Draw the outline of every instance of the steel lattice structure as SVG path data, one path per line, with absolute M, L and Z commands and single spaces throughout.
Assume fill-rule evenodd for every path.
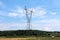
M 28 30 L 30 30 L 31 24 L 31 20 L 33 11 L 31 10 L 28 10 L 26 6 L 25 8 L 26 16 L 27 20 L 27 24 Z M 30 13 L 27 12 L 29 11 Z

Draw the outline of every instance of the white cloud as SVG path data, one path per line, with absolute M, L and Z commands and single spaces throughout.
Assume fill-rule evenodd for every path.
M 25 27 L 26 24 L 25 23 L 0 23 L 0 29 L 1 31 L 6 30 L 19 30 L 23 29 L 24 31 L 26 28 L 25 29 L 26 25 Z
M 24 12 L 23 8 L 19 7 L 15 8 L 17 9 L 11 10 L 12 11 L 8 13 L 8 16 L 16 17 L 19 16 L 17 17 L 21 17 L 25 16 L 25 12 Z
M 47 20 L 42 20 L 39 22 L 46 23 L 60 23 L 60 21 L 57 19 L 49 19 Z
M 49 19 L 44 20 L 46 19 L 35 22 L 32 23 L 33 29 L 35 29 L 47 31 L 55 31 L 53 30 L 57 31 L 55 30 L 60 31 L 59 29 L 60 27 L 60 21 L 57 19 L 51 19 L 47 20 Z
M 35 7 L 37 8 L 28 8 L 28 12 L 29 14 L 32 9 L 33 13 L 32 16 L 35 17 L 41 17 L 41 18 L 45 17 L 46 11 L 44 8 L 40 7 Z M 15 16 L 13 15 L 18 14 L 18 16 L 22 16 L 20 17 L 25 16 L 26 13 L 25 12 L 23 8 L 19 7 L 18 7 L 14 10 L 12 10 L 12 12 L 16 14 L 12 15 L 14 14 L 11 15 Z
M 13 16 L 14 17 L 18 15 L 17 13 L 9 13 L 8 16 Z
M 35 7 L 37 8 L 32 8 L 33 10 L 33 17 L 42 17 L 40 18 L 46 17 L 44 16 L 48 13 L 47 12 L 44 8 L 40 7 Z
M 51 15 L 56 15 L 58 13 L 54 12 L 51 12 Z
M 0 15 L 7 16 L 11 17 L 9 16 L 14 17 L 25 17 L 26 15 L 26 13 L 23 8 L 19 6 L 20 7 L 16 7 L 15 9 L 10 10 L 10 12 L 8 13 L 5 11 L 0 11 Z M 30 13 L 31 9 L 33 11 L 32 16 L 33 18 L 37 17 L 38 18 L 46 18 L 47 17 L 46 13 L 47 15 L 47 10 L 39 6 L 38 7 L 30 8 L 28 8 L 28 13 Z M 50 12 L 51 15 L 56 15 L 57 13 L 53 11 L 54 12 Z
M 60 25 L 59 26 L 60 22 L 60 21 L 56 19 L 50 19 L 48 20 L 41 20 L 36 22 L 38 23 L 32 23 L 31 27 L 32 25 L 31 29 L 32 27 L 32 29 L 43 30 L 47 31 L 54 30 L 53 28 L 55 27 L 59 27 Z M 18 7 L 14 10 L 13 10 L 7 14 L 6 14 L 2 11 L 0 11 L 0 15 L 12 17 L 18 17 L 16 16 L 20 17 L 24 17 L 23 16 L 25 17 L 25 13 L 26 14 L 23 8 L 19 7 Z M 33 17 L 36 17 L 39 18 L 37 17 L 42 18 L 46 17 L 47 12 L 44 8 L 40 7 L 37 7 L 33 8 L 28 8 L 28 10 L 33 10 Z M 12 24 L 8 23 L 10 24 L 6 23 L 8 24 L 0 24 L 0 28 L 1 26 L 0 30 L 6 30 L 4 29 L 8 30 L 11 29 L 15 29 L 15 27 L 18 29 L 23 28 L 21 29 L 25 29 L 22 27 L 26 27 L 27 26 L 23 24 L 25 23 L 20 24 L 22 23 L 12 23 L 14 24 L 10 23 Z M 56 15 L 56 12 L 51 12 L 52 15 Z M 29 11 L 29 13 L 30 13 L 30 12 Z M 11 28 L 12 27 L 14 28 Z
M 58 31 L 59 30 L 60 31 L 58 28 L 60 28 L 60 21 L 59 21 L 55 19 L 50 19 L 52 20 L 43 20 L 42 22 L 36 21 L 39 23 L 31 23 L 31 29 L 35 30 L 39 30 L 50 31 L 55 31 L 53 30 Z M 0 23 L 0 30 L 10 30 L 14 29 L 12 30 L 16 29 L 19 30 L 17 29 L 21 30 L 19 29 L 24 29 L 24 30 L 28 28 L 27 25 L 27 23 Z
M 11 11 L 13 12 L 20 13 L 24 13 L 24 9 L 22 7 L 18 6 L 13 10 Z
M 42 30 L 46 31 L 50 31 L 52 30 L 48 27 L 46 27 Z

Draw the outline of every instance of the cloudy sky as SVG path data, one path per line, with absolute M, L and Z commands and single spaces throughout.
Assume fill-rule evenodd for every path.
M 3 30 L 21 30 L 24 29 L 25 31 L 28 27 L 27 26 L 27 22 L 25 10 L 24 11 L 25 6 L 26 6 L 28 10 L 29 10 L 33 10 L 31 23 L 31 27 L 30 28 L 35 30 L 39 30 L 50 31 L 60 31 L 60 0 L 0 0 L 0 28 L 1 32 Z M 30 13 L 29 11 L 27 12 Z

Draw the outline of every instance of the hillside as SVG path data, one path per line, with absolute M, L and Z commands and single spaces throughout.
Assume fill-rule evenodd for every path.
M 8 31 L 0 31 L 0 36 L 6 36 L 4 37 L 11 36 L 20 36 L 18 37 L 23 36 L 49 36 L 47 37 L 52 36 L 58 36 L 59 37 L 60 36 L 60 32 L 55 31 L 55 32 L 44 31 L 36 30 L 12 30 Z

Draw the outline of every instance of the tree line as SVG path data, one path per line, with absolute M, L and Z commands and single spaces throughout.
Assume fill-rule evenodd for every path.
M 43 36 L 41 37 L 45 36 L 46 38 L 46 36 L 50 37 L 51 36 L 55 36 L 60 37 L 60 32 L 55 31 L 55 32 L 44 31 L 36 30 L 12 30 L 10 31 L 0 31 L 0 36 L 6 36 L 4 37 L 9 36 L 20 36 L 18 37 L 23 36 Z

